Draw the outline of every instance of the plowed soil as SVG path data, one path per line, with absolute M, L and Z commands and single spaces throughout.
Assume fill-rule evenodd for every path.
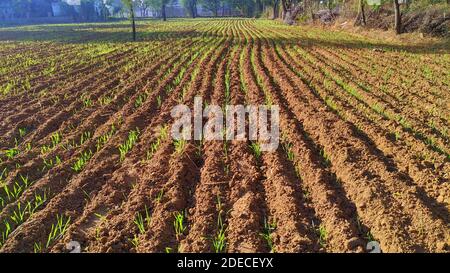
M 165 22 L 139 22 L 137 42 L 129 42 L 129 25 L 122 23 L 20 27 L 0 29 L 0 252 L 68 252 L 67 243 L 77 241 L 83 252 L 365 252 L 368 241 L 379 241 L 382 252 L 450 252 L 450 246 L 450 54 L 449 49 L 431 45 L 406 45 L 382 42 L 342 32 L 286 26 L 276 21 L 229 19 L 225 20 L 176 20 Z M 171 109 L 181 103 L 192 106 L 196 95 L 209 105 L 242 104 L 271 104 L 279 106 L 281 144 L 275 152 L 256 153 L 250 141 L 189 141 L 179 144 L 170 138 Z M 120 147 L 128 142 L 129 149 L 121 156 Z M 176 215 L 183 217 L 181 227 L 175 224 Z

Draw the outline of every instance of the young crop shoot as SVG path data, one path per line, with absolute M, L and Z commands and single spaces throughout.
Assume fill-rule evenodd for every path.
M 71 220 L 70 215 L 67 219 L 64 215 L 57 215 L 56 223 L 52 224 L 50 233 L 49 233 L 45 247 L 47 248 L 62 237 L 65 233 L 66 232 Z
M 62 134 L 58 132 L 57 132 L 51 135 L 51 141 L 52 145 L 51 146 L 52 148 L 56 147 L 59 143 L 61 143 L 62 138 Z
M 53 168 L 53 167 L 58 165 L 61 164 L 61 160 L 59 156 L 55 156 L 55 157 L 53 160 L 52 158 L 48 159 L 44 158 L 43 161 L 43 165 L 44 165 L 41 170 L 43 172 L 47 170 L 49 170 Z
M 119 145 L 120 158 L 120 162 L 124 161 L 128 153 L 133 147 L 137 141 L 139 137 L 139 130 L 137 127 L 136 130 L 133 130 L 129 132 L 127 140 L 123 143 L 124 144 Z
M 275 251 L 273 241 L 272 232 L 274 232 L 277 226 L 276 222 L 274 221 L 270 222 L 266 217 L 264 220 L 264 226 L 262 234 L 261 232 L 260 234 L 265 241 L 266 241 L 271 253 L 274 253 Z
M 150 225 L 151 220 L 148 208 L 145 205 L 144 217 L 139 211 L 136 215 L 134 222 L 138 228 L 140 234 L 144 234 L 146 230 Z
M 260 160 L 262 153 L 261 147 L 259 143 L 255 142 L 253 142 L 250 146 L 251 150 L 253 153 L 256 159 L 256 160 Z
M 79 157 L 72 167 L 72 170 L 76 172 L 80 172 L 82 171 L 84 167 L 91 158 L 93 154 L 91 150 L 90 150 L 83 152 Z
M 4 169 L 0 171 L 0 187 L 1 187 L 5 186 L 3 185 L 4 181 L 8 175 L 8 170 L 5 166 L 5 168 L 2 168 Z
M 180 154 L 184 152 L 185 150 L 186 145 L 187 141 L 183 139 L 179 139 L 181 140 L 174 140 L 174 144 L 176 153 Z
M 114 125 L 112 125 L 110 130 L 106 133 L 102 135 L 97 139 L 96 146 L 96 150 L 97 152 L 101 150 L 104 146 L 116 132 L 116 129 Z
M 10 148 L 12 149 L 8 149 L 4 151 L 4 156 L 5 154 L 6 158 L 11 160 L 15 158 L 14 157 L 18 155 L 21 152 L 16 148 Z
M 146 159 L 149 160 L 153 157 L 153 155 L 157 152 L 161 145 L 163 141 L 167 139 L 168 137 L 168 126 L 166 125 L 159 128 L 159 134 L 156 140 L 150 144 L 150 147 L 148 151 L 147 150 L 147 155 Z
M 79 141 L 80 146 L 84 144 L 87 140 L 91 139 L 92 135 L 91 132 L 87 131 L 88 132 L 84 132 L 80 137 L 80 143 Z
M 321 224 L 318 226 L 315 225 L 314 221 L 312 221 L 312 227 L 316 233 L 318 237 L 318 240 L 321 247 L 326 248 L 327 245 L 328 233 L 323 224 Z
M 215 236 L 214 235 L 213 240 L 212 242 L 215 253 L 221 253 L 225 252 L 226 244 L 226 238 L 225 234 L 226 232 L 226 228 L 223 222 L 222 215 L 224 210 L 220 210 L 219 213 L 217 223 L 217 232 Z
M 0 203 L 1 207 L 3 207 L 8 203 L 12 202 L 18 199 L 21 195 L 31 184 L 31 183 L 28 178 L 28 176 L 19 175 L 19 180 L 15 182 L 11 185 L 10 186 L 6 185 L 3 186 L 2 191 L 0 189 Z
M 186 219 L 185 212 L 183 211 L 179 212 L 175 212 L 174 215 L 174 219 L 175 217 L 173 224 L 175 232 L 176 237 L 178 241 L 180 240 L 181 236 L 183 236 L 185 231 L 187 228 L 185 225 Z

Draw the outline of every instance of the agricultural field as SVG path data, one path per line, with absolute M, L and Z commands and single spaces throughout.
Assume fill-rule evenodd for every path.
M 249 19 L 181 19 L 164 22 L 138 21 L 138 41 L 131 43 L 128 22 L 27 26 L 0 29 L 0 252 L 68 252 L 67 243 L 77 241 L 84 252 L 365 252 L 367 242 L 378 241 L 383 252 L 450 252 L 449 210 L 450 206 L 450 49 L 448 45 L 407 45 L 366 38 L 359 35 L 310 27 L 288 26 L 276 21 Z M 258 141 L 217 141 L 173 140 L 170 134 L 172 108 L 178 104 L 193 105 L 195 96 L 201 96 L 206 105 L 279 105 L 280 146 L 275 152 L 263 152 Z

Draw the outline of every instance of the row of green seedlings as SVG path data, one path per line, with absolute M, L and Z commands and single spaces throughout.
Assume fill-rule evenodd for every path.
M 151 143 L 149 148 L 147 151 L 146 160 L 150 160 L 153 156 L 159 149 L 164 141 L 168 139 L 168 125 L 164 125 L 160 127 L 158 131 L 158 137 Z
M 173 222 L 173 226 L 175 234 L 176 239 L 179 243 L 184 236 L 185 236 L 185 232 L 187 229 L 187 215 L 186 211 L 177 211 L 173 213 L 174 218 Z M 178 246 L 176 250 L 170 247 L 165 247 L 165 252 L 168 253 L 178 252 L 179 246 Z
M 177 86 L 179 86 L 187 70 L 187 66 L 188 68 L 200 54 L 202 50 L 201 48 L 200 50 L 194 53 L 195 54 L 189 53 L 191 52 L 184 54 L 187 55 L 192 54 L 190 57 L 189 61 L 182 67 L 171 83 L 168 84 L 165 89 L 166 93 L 166 94 L 170 94 Z M 186 89 L 183 89 L 180 95 L 179 102 L 180 100 L 181 103 L 184 98 L 186 93 Z M 159 95 L 157 98 L 158 108 L 162 107 L 161 106 L 161 98 Z M 161 78 L 164 79 L 168 76 L 170 75 L 171 69 L 169 69 L 165 76 L 166 77 Z M 191 80 L 194 79 L 198 72 L 194 71 L 195 75 L 191 75 Z M 180 61 L 173 65 L 175 68 L 177 64 L 181 63 L 181 58 Z
M 47 192 L 45 191 L 41 194 L 35 193 L 33 201 L 29 201 L 25 203 L 18 202 L 15 207 L 12 211 L 11 214 L 4 219 L 2 225 L 4 226 L 0 230 L 0 248 L 5 244 L 7 240 L 10 235 L 14 230 L 28 219 L 32 217 L 35 213 L 47 200 Z
M 417 138 L 425 143 L 429 147 L 434 151 L 444 155 L 450 160 L 450 154 L 437 144 L 435 138 L 427 135 L 413 128 L 409 122 L 401 115 L 392 113 L 388 111 L 378 103 L 374 103 L 367 106 L 381 116 L 388 120 L 394 121 L 401 125 L 405 131 L 410 132 Z M 331 78 L 334 82 L 348 93 L 354 97 L 360 102 L 364 105 L 366 103 L 364 100 L 362 95 L 354 88 L 348 84 L 343 81 L 340 77 L 322 68 L 319 68 L 325 76 Z M 395 131 L 390 134 L 394 137 L 395 141 L 398 141 L 400 138 L 400 132 Z M 431 119 L 428 123 L 431 128 L 436 131 L 441 132 L 437 129 L 432 120 Z M 307 54 L 303 52 L 303 57 L 307 58 L 305 54 Z M 445 136 L 442 132 L 441 134 Z
M 272 234 L 275 230 L 277 226 L 276 220 L 274 218 L 272 221 L 268 220 L 268 216 L 264 219 L 264 223 L 263 230 L 260 234 L 260 235 L 266 242 L 269 249 L 271 253 L 275 253 L 275 251 Z M 260 161 L 262 156 L 262 152 L 260 144 L 257 142 L 252 142 L 249 146 L 255 158 L 258 162 Z
M 67 217 L 61 214 L 62 215 L 57 215 L 56 222 L 52 224 L 50 232 L 44 245 L 42 242 L 35 242 L 33 246 L 34 252 L 35 253 L 41 253 L 48 249 L 51 246 L 57 241 L 63 237 L 67 230 L 70 224 L 71 218 L 71 216 Z
M 74 163 L 71 168 L 74 172 L 78 173 L 81 172 L 92 157 L 93 153 L 91 149 L 82 152 Z M 97 138 L 96 143 L 96 152 L 100 151 L 116 132 L 117 130 L 113 123 L 109 131 Z
M 215 234 L 212 238 L 212 243 L 213 249 L 215 253 L 224 253 L 226 250 L 227 245 L 226 238 L 227 227 L 225 223 L 224 224 L 224 219 L 226 216 L 226 212 L 222 203 L 220 195 L 218 193 L 216 200 L 217 221 L 217 229 Z
M 28 76 L 24 77 L 26 78 L 20 80 L 16 79 L 11 80 L 4 84 L 0 87 L 0 94 L 4 96 L 5 96 L 12 93 L 10 92 L 13 91 L 12 94 L 16 95 L 20 93 L 21 92 L 26 92 L 32 88 L 30 80 L 31 78 Z
M 272 254 L 276 252 L 272 234 L 277 228 L 277 223 L 275 219 L 269 220 L 267 216 L 264 220 L 264 224 L 263 229 L 260 235 L 266 242 L 269 249 Z M 255 73 L 257 84 L 263 91 L 266 105 L 270 106 L 273 105 L 273 100 L 269 92 L 265 87 L 263 80 L 260 75 L 256 72 L 257 70 L 254 53 L 252 53 L 250 57 L 253 70 Z M 256 161 L 260 161 L 262 157 L 262 151 L 260 143 L 256 142 L 252 142 L 249 147 L 255 157 Z M 245 84 L 244 74 L 241 72 L 241 84 L 243 85 L 243 89 L 246 94 L 248 93 L 247 88 Z
M 196 67 L 195 68 L 190 75 L 190 79 L 189 84 L 186 85 L 180 93 L 180 96 L 178 100 L 181 104 L 183 102 L 187 93 L 187 92 L 192 85 L 192 84 L 197 77 L 201 69 L 201 66 L 200 66 L 207 57 L 211 55 L 209 54 L 212 53 L 214 49 L 214 46 L 208 46 L 210 47 L 206 47 L 206 51 L 201 57 L 197 63 Z M 198 55 L 202 52 L 198 51 L 192 56 L 190 63 L 192 63 L 194 59 L 198 57 Z
M 71 143 L 69 143 L 65 144 L 64 149 L 72 149 L 72 148 L 81 146 L 85 143 L 90 139 L 92 138 L 92 133 L 88 131 L 82 133 L 80 137 L 79 142 L 76 142 L 74 138 Z M 43 165 L 41 169 L 42 172 L 45 172 L 60 164 L 61 164 L 62 160 L 61 159 L 57 154 L 54 158 L 44 158 L 43 161 Z M 61 139 L 62 135 L 59 133 L 54 133 L 51 137 L 52 144 L 50 146 L 44 145 L 41 149 L 41 154 L 44 155 L 48 153 L 50 151 L 60 143 L 61 143 Z
M 150 211 L 147 206 L 144 206 L 144 210 L 145 211 L 136 213 L 135 219 L 134 220 L 134 224 L 136 225 L 138 232 L 138 234 L 142 235 L 146 233 L 146 232 L 150 226 L 151 222 L 151 218 Z M 164 195 L 164 189 L 161 189 L 158 193 L 155 199 L 155 203 L 161 203 L 161 201 Z M 138 247 L 139 244 L 139 240 L 138 235 L 135 234 L 133 238 L 134 239 L 129 239 L 129 240 L 134 247 Z
M 182 67 L 180 71 L 173 81 L 165 87 L 166 94 L 168 94 L 172 91 L 174 87 L 178 86 L 181 82 L 182 78 L 186 71 L 186 67 Z M 138 96 L 135 101 L 135 105 L 134 103 L 135 108 L 140 108 L 147 99 L 151 92 L 150 91 L 146 91 Z M 162 103 L 162 99 L 161 95 L 158 95 L 156 99 L 157 101 L 157 107 L 161 109 Z M 161 82 L 168 76 L 169 76 L 172 70 L 172 67 L 167 70 L 167 71 L 161 79 L 160 82 Z M 188 64 L 192 63 L 193 60 L 197 57 L 199 53 L 197 51 L 191 58 L 191 59 Z M 173 65 L 174 68 L 180 61 Z
M 12 185 L 4 185 L 4 183 L 2 177 L 8 175 L 4 173 L 8 170 L 5 168 L 0 176 L 0 184 L 2 185 L 0 191 L 0 209 L 2 209 L 8 204 L 17 200 L 21 196 L 24 191 L 32 185 L 32 184 L 31 180 L 30 182 L 28 176 L 24 176 L 20 174 L 18 175 L 19 180 L 14 182 Z
M 14 140 L 14 144 L 15 144 L 13 148 L 7 149 L 3 151 L 3 155 L 5 156 L 6 160 L 12 160 L 20 153 L 20 149 L 18 147 L 21 142 L 22 141 L 23 141 L 27 133 L 27 129 L 25 128 L 18 128 L 18 137 L 15 137 Z M 31 151 L 31 144 L 29 143 L 27 143 L 25 148 L 25 152 L 28 152 L 30 149 Z M 4 161 L 2 159 L 0 156 L 0 163 Z
M 138 230 L 138 234 L 142 235 L 146 233 L 146 232 L 150 226 L 151 222 L 151 218 L 149 209 L 148 209 L 146 205 L 144 208 L 144 212 L 142 213 L 140 212 L 136 213 L 135 220 L 134 218 L 134 223 L 136 226 Z M 131 244 L 136 248 L 139 246 L 139 239 L 137 234 L 135 234 L 133 238 L 134 239 L 130 239 Z
M 127 138 L 124 143 L 120 144 L 118 148 L 120 156 L 120 162 L 123 162 L 126 158 L 128 153 L 129 153 L 136 143 L 138 141 L 140 132 L 139 128 L 134 129 L 136 130 L 131 130 L 129 133 Z
M 294 153 L 292 149 L 293 145 L 288 139 L 287 135 L 282 135 L 282 146 L 286 154 L 287 158 L 292 164 L 295 168 L 295 172 L 297 177 L 301 182 L 302 178 L 301 173 L 297 164 L 297 160 Z M 327 231 L 324 225 L 320 224 L 319 226 L 316 226 L 313 220 L 312 225 L 312 229 L 316 234 L 318 238 L 319 245 L 325 248 L 327 245 Z M 323 163 L 325 167 L 331 167 L 331 161 L 329 156 L 323 148 L 319 152 L 322 159 L 322 163 Z M 303 196 L 305 200 L 309 200 L 310 196 L 309 192 L 304 189 Z M 307 134 L 306 137 L 310 137 Z
M 333 80 L 325 79 L 323 81 L 323 85 L 326 90 L 333 90 L 333 83 L 335 83 L 357 99 L 357 100 L 362 101 L 362 97 L 360 93 L 356 90 L 347 84 L 339 78 L 335 78 L 330 74 L 322 69 L 321 68 L 322 73 Z M 306 79 L 301 73 L 290 66 L 291 70 L 304 81 L 313 92 L 323 98 L 326 105 L 337 114 L 342 118 L 346 120 L 345 114 L 338 106 L 334 100 L 332 96 L 327 96 L 323 97 L 322 94 L 318 93 L 314 87 L 311 83 L 311 80 Z M 376 112 L 386 117 L 384 111 L 378 104 L 374 104 L 369 106 Z M 400 133 L 396 131 L 392 133 L 392 134 L 397 142 L 400 138 Z M 301 54 L 303 57 L 311 62 L 314 61 L 305 53 Z M 398 117 L 398 122 L 401 123 L 406 122 L 402 117 Z M 280 50 L 276 47 L 277 52 Z M 358 130 L 362 131 L 361 129 L 357 128 Z
M 276 222 L 271 224 L 265 221 L 264 228 L 265 232 L 261 233 L 263 237 L 267 242 L 271 251 L 274 251 L 273 242 L 268 231 L 272 230 L 276 228 Z M 325 227 L 321 224 L 317 229 L 313 224 L 313 229 L 319 237 L 319 244 L 324 247 L 326 246 L 327 234 Z M 283 137 L 283 145 L 287 155 L 288 159 L 295 165 L 295 158 L 294 154 L 292 150 L 292 143 L 286 142 L 287 138 Z M 266 89 L 261 78 L 257 72 L 256 75 L 258 85 L 263 89 L 265 96 L 265 100 L 267 105 L 272 105 L 273 101 L 269 93 Z M 261 151 L 260 146 L 256 143 L 252 143 L 250 147 L 255 155 L 257 159 L 261 157 Z M 324 149 L 320 149 L 320 154 L 324 160 L 325 166 L 330 166 L 331 162 L 327 154 Z M 295 170 L 296 174 L 299 179 L 302 179 L 301 174 L 298 168 L 296 166 Z M 254 53 L 251 56 L 251 61 L 255 72 L 257 71 L 254 62 Z M 308 198 L 308 192 L 304 192 L 304 197 Z

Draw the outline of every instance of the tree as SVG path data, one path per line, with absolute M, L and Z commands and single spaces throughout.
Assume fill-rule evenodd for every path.
M 294 23 L 297 16 L 303 9 L 302 3 L 297 0 L 281 0 L 283 13 L 283 21 L 288 24 L 291 25 Z
M 200 0 L 201 3 L 204 8 L 212 12 L 215 17 L 219 16 L 218 15 L 218 12 L 221 5 L 221 0 Z
M 161 12 L 161 17 L 163 21 L 166 21 L 166 5 L 168 5 L 169 4 L 171 0 L 148 0 L 149 6 L 156 10 L 158 10 L 158 8 Z
M 237 9 L 243 16 L 250 17 L 254 15 L 255 11 L 255 6 L 257 6 L 257 3 L 254 2 L 254 0 L 230 0 L 229 4 L 230 4 L 231 7 Z
M 399 0 L 394 0 L 394 13 L 395 23 L 394 21 L 395 30 L 396 34 L 401 34 L 402 30 L 402 25 L 401 16 Z
M 197 0 L 183 0 L 181 1 L 183 6 L 191 17 L 194 18 L 198 17 L 197 16 Z
M 31 11 L 32 1 L 30 0 L 13 0 L 12 3 L 15 17 L 23 17 L 30 18 L 31 16 Z
M 148 10 L 151 6 L 151 0 L 137 0 L 137 4 L 141 10 L 141 17 L 144 17 L 148 15 Z
M 280 0 L 271 0 L 271 4 L 273 9 L 273 12 L 272 19 L 277 19 L 279 16 L 279 4 Z
M 136 41 L 136 28 L 135 19 L 134 8 L 134 4 L 135 4 L 133 0 L 121 0 L 125 7 L 129 12 L 131 21 L 132 23 L 132 33 L 133 41 Z
M 365 26 L 366 24 L 365 6 L 365 0 L 360 0 L 359 3 L 359 11 L 358 18 L 361 24 L 361 25 Z

